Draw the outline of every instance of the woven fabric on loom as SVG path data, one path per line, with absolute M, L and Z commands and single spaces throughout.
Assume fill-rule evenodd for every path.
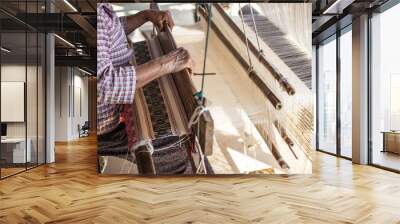
M 144 98 L 148 109 L 149 115 L 153 129 L 154 137 L 155 138 L 171 135 L 171 126 L 169 122 L 169 117 L 167 113 L 166 108 L 164 103 L 164 99 L 161 93 L 160 87 L 157 80 L 153 80 L 142 88 Z M 145 41 L 135 43 L 135 54 L 137 66 L 151 60 L 151 57 L 149 52 Z
M 160 78 L 149 83 L 138 91 L 135 100 L 140 101 L 136 103 L 136 109 L 142 111 L 137 116 L 139 124 L 150 127 L 144 127 L 150 131 L 150 136 L 142 136 L 142 139 L 154 139 L 167 136 L 187 134 L 186 130 L 182 131 L 178 131 L 171 120 L 180 119 L 182 118 L 172 118 L 178 114 L 167 113 L 172 110 L 166 106 L 172 101 L 176 101 L 176 97 L 166 93 L 168 90 L 174 88 L 168 84 L 165 80 Z M 139 65 L 147 62 L 152 58 L 146 41 L 134 43 L 136 63 Z M 179 105 L 176 102 L 175 105 Z M 145 122 L 139 121 L 144 120 Z
M 151 82 L 142 88 L 136 91 L 135 100 L 135 105 L 137 113 L 137 122 L 142 133 L 141 139 L 153 139 L 165 136 L 176 135 L 181 136 L 189 133 L 187 126 L 187 119 L 184 113 L 184 109 L 179 99 L 179 95 L 174 84 L 171 73 Z M 138 66 L 152 59 L 161 55 L 153 55 L 157 53 L 151 50 L 147 41 L 141 41 L 134 44 L 136 62 Z
M 114 130 L 109 133 L 97 136 L 98 148 L 98 155 L 101 156 L 109 156 L 113 155 L 115 156 L 122 155 L 126 155 L 128 151 L 128 138 L 125 129 L 125 125 L 124 123 L 120 123 Z
M 176 109 L 183 110 L 183 108 L 171 108 L 172 106 L 181 105 L 175 101 L 179 100 L 170 92 L 174 87 L 170 83 L 168 78 L 164 79 L 160 78 L 149 83 L 145 86 L 137 91 L 134 108 L 135 108 L 137 132 L 141 132 L 140 140 L 150 139 L 154 148 L 153 158 L 157 174 L 187 174 L 193 173 L 192 167 L 188 153 L 189 143 L 189 139 L 187 135 L 187 130 L 179 130 L 176 124 L 178 120 L 183 118 L 178 116 L 181 113 L 168 113 Z M 147 41 L 134 43 L 136 64 L 139 65 L 151 60 L 152 56 Z

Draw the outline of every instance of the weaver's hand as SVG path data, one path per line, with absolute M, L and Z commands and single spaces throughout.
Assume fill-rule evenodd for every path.
M 170 11 L 164 11 L 152 10 L 148 10 L 147 15 L 148 20 L 150 21 L 161 30 L 165 29 L 164 28 L 164 24 L 167 24 L 172 31 L 174 24 Z
M 193 61 L 189 53 L 186 49 L 182 48 L 179 48 L 175 50 L 164 56 L 165 58 L 163 65 L 168 73 L 174 73 L 180 71 L 184 69 L 188 69 L 191 74 L 194 66 L 194 65 Z
M 144 86 L 148 83 L 155 79 L 167 74 L 178 72 L 186 68 L 188 69 L 191 74 L 194 65 L 188 51 L 182 48 L 179 48 L 161 57 L 157 58 L 135 67 L 136 73 L 136 88 L 140 88 Z

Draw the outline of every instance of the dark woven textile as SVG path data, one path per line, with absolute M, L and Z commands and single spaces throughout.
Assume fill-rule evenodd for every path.
M 180 144 L 173 144 L 178 142 L 185 137 L 171 136 L 160 138 L 153 140 L 154 151 L 153 156 L 154 162 L 156 169 L 157 174 L 163 175 L 176 174 L 195 174 L 196 170 L 194 170 L 188 153 L 187 148 L 190 148 L 188 141 L 185 141 Z M 215 174 L 206 156 L 205 158 L 205 163 L 207 174 Z
M 125 124 L 120 122 L 119 126 L 109 133 L 97 136 L 98 148 L 98 155 L 102 156 L 113 155 L 115 156 L 120 155 L 126 155 L 128 151 L 128 140 L 127 135 L 125 129 Z
M 143 91 L 147 104 L 152 123 L 153 130 L 156 138 L 171 135 L 171 126 L 169 122 L 169 117 L 167 111 L 161 91 L 159 84 L 157 80 L 154 80 L 149 83 L 143 87 Z M 151 58 L 148 47 L 146 41 L 142 41 L 134 44 L 136 63 L 139 65 L 148 62 Z
M 190 142 L 186 136 L 182 136 L 180 137 L 172 134 L 170 120 L 160 87 L 158 81 L 154 80 L 143 87 L 143 92 L 146 102 L 152 127 L 154 132 L 155 139 L 152 140 L 152 144 L 154 149 L 152 156 L 156 171 L 156 174 L 160 175 L 183 174 L 194 174 L 196 170 L 193 170 L 193 161 L 190 157 L 188 151 L 190 148 Z M 98 136 L 98 154 L 101 156 L 123 156 L 127 155 L 128 149 L 128 136 L 127 131 L 129 131 L 124 124 L 120 124 L 116 129 L 109 133 Z M 146 41 L 134 43 L 136 64 L 140 65 L 152 59 L 151 58 Z M 206 159 L 206 164 L 207 170 L 211 170 L 210 165 Z M 129 120 L 126 116 L 125 121 Z
M 183 144 L 182 145 L 176 144 L 180 139 L 178 136 L 168 136 L 153 140 L 154 153 L 153 154 L 154 163 L 156 168 L 156 174 L 171 174 L 188 173 L 192 173 L 190 164 L 188 154 L 186 150 L 187 145 Z
M 181 174 L 194 174 L 195 172 L 191 163 L 187 150 L 188 146 L 188 142 L 180 144 L 175 144 L 183 137 L 173 136 L 167 136 L 165 137 L 159 138 L 152 141 L 154 149 L 153 158 L 156 170 L 156 174 L 162 175 Z M 124 124 L 122 122 L 116 129 L 109 133 L 98 136 L 98 156 L 126 156 L 128 149 L 128 142 Z M 206 157 L 205 159 L 206 168 L 209 175 L 214 173 Z
M 168 136 L 153 140 L 152 142 L 154 149 L 153 157 L 156 170 L 157 174 L 162 174 L 166 175 L 169 174 L 192 173 L 192 171 L 186 149 L 186 145 L 177 145 L 172 147 L 168 147 L 179 141 L 179 136 Z M 116 129 L 109 133 L 98 136 L 98 154 L 101 156 L 113 156 L 126 155 L 128 151 L 128 140 L 125 128 L 125 126 L 122 122 Z

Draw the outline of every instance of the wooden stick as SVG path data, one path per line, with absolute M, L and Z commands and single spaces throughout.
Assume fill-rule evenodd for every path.
M 283 109 L 282 108 L 282 103 L 279 99 L 266 84 L 260 77 L 256 71 L 252 70 L 249 72 L 249 76 L 256 86 L 261 90 L 264 95 L 277 110 Z M 229 40 L 224 36 L 220 29 L 216 26 L 214 22 L 212 20 L 211 27 L 214 31 L 216 34 L 226 46 L 233 55 L 245 69 L 248 69 L 250 66 L 237 50 L 233 47 Z M 202 9 L 200 9 L 200 13 L 203 17 L 203 18 L 207 19 L 206 12 Z
M 280 124 L 278 120 L 275 120 L 274 123 L 274 125 L 277 129 L 281 136 L 288 146 L 295 158 L 298 159 L 298 158 L 292 147 L 294 146 L 294 142 L 291 139 L 287 134 L 286 129 Z
M 265 56 L 260 54 L 260 53 L 254 45 L 250 40 L 248 40 L 249 46 L 253 54 L 258 55 L 258 58 L 261 63 L 268 69 L 273 76 L 279 83 L 284 90 L 289 94 L 287 95 L 293 95 L 295 94 L 295 90 L 293 87 L 287 80 L 272 64 L 268 62 Z M 233 30 L 239 37 L 245 44 L 246 39 L 245 35 L 243 33 L 240 29 L 232 20 L 226 13 L 219 3 L 214 3 L 214 6 L 216 9 L 218 11 L 225 21 Z
M 139 146 L 135 151 L 136 162 L 139 174 L 144 175 L 149 175 L 156 174 L 155 166 L 154 163 L 151 152 L 148 150 L 146 146 Z
M 190 119 L 196 108 L 196 107 L 200 105 L 196 100 L 194 96 L 197 91 L 195 88 L 191 78 L 190 77 L 190 72 L 186 69 L 181 71 L 174 74 L 173 77 L 176 86 L 184 107 L 188 120 Z M 200 128 L 199 133 L 196 132 L 197 128 L 197 125 L 193 127 L 194 133 L 198 137 L 200 145 L 204 154 L 207 155 L 211 155 L 212 151 L 214 131 L 214 125 L 212 117 L 209 111 L 206 111 L 201 115 L 199 124 Z M 157 29 L 158 33 L 157 38 L 158 38 L 164 54 L 166 54 L 176 49 L 177 49 L 177 45 L 167 24 L 164 24 L 164 31 Z M 158 3 L 152 3 L 150 7 L 155 10 L 159 10 Z

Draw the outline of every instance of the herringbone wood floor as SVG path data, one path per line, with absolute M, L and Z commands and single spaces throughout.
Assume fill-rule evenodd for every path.
M 400 223 L 400 175 L 384 171 L 373 167 L 353 165 L 348 161 L 320 153 L 314 155 L 314 175 L 276 176 L 265 176 L 251 177 L 247 176 L 219 177 L 148 178 L 142 177 L 97 175 L 96 170 L 96 146 L 94 138 L 87 138 L 81 141 L 57 145 L 57 163 L 40 167 L 10 178 L 0 181 L 0 223 L 39 223 L 43 222 L 56 223 L 386 223 Z

